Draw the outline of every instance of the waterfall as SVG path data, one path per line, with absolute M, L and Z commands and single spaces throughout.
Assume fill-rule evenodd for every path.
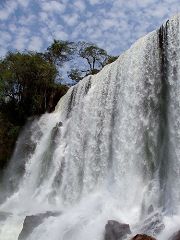
M 59 215 L 48 217 L 32 231 L 26 240 L 104 240 L 104 227 L 108 220 L 112 219 L 130 224 L 133 233 L 137 233 L 150 212 L 161 214 L 165 229 L 155 237 L 161 240 L 167 240 L 174 231 L 178 230 L 180 219 L 180 66 L 180 16 L 175 16 L 159 29 L 138 40 L 129 50 L 124 53 L 113 63 L 104 67 L 102 71 L 95 75 L 86 77 L 76 85 L 70 88 L 66 95 L 59 101 L 54 112 L 44 114 L 40 119 L 36 119 L 29 122 L 20 136 L 9 167 L 4 174 L 3 186 L 1 192 L 5 199 L 0 206 L 0 211 L 9 214 L 1 223 L 0 228 L 0 240 L 17 240 L 26 216 L 33 215 L 49 211 L 58 211 Z M 24 151 L 26 146 L 29 151 Z

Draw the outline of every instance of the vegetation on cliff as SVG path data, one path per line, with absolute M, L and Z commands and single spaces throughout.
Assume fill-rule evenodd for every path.
M 47 111 L 49 112 L 53 110 L 58 101 L 67 91 L 68 87 L 63 85 L 57 84 L 55 81 L 57 73 L 56 67 L 51 63 L 45 60 L 40 54 L 28 52 L 22 53 L 16 52 L 18 53 L 8 53 L 5 58 L 1 60 L 0 65 L 0 136 L 0 168 L 4 167 L 11 154 L 20 129 L 24 124 L 28 117 L 35 115 L 39 115 Z
M 64 65 L 71 62 L 66 75 L 70 77 L 65 81 L 75 83 L 81 80 L 85 76 L 96 73 L 102 69 L 107 64 L 115 60 L 117 58 L 107 54 L 107 52 L 93 44 L 86 43 L 82 42 L 76 43 L 65 41 L 55 40 L 44 53 L 30 52 L 9 52 L 5 57 L 0 60 L 0 169 L 4 168 L 12 153 L 19 132 L 26 121 L 29 117 L 53 111 L 58 101 L 67 91 L 69 87 L 66 85 L 61 84 L 62 77 L 62 72 Z M 80 59 L 86 61 L 78 68 L 74 68 L 75 62 L 79 63 Z

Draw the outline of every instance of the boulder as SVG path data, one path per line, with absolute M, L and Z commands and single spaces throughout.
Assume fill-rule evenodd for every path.
M 131 232 L 130 228 L 128 224 L 120 223 L 116 221 L 113 220 L 109 220 L 105 227 L 105 240 L 120 240 L 127 236 L 129 234 L 131 234 Z
M 31 234 L 34 229 L 35 228 L 41 224 L 44 220 L 45 219 L 52 216 L 58 216 L 62 213 L 58 212 L 54 212 L 48 211 L 47 212 L 38 214 L 36 215 L 26 216 L 25 220 L 24 221 L 22 230 L 19 235 L 18 240 L 26 240 L 29 235 Z
M 180 240 L 180 230 L 178 231 L 172 235 L 169 239 L 170 240 Z
M 132 240 L 156 240 L 156 239 L 150 236 L 143 234 L 138 234 L 131 239 Z

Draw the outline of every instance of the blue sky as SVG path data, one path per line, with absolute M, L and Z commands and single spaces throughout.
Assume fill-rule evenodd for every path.
M 179 0 L 0 0 L 0 56 L 5 55 L 8 50 L 31 50 L 42 51 L 49 46 L 53 39 L 57 39 L 75 41 L 86 40 L 84 41 L 92 42 L 105 49 L 112 54 L 118 55 L 123 51 L 129 48 L 132 43 L 140 37 L 157 28 L 168 18 L 178 13 L 180 9 L 180 4 Z

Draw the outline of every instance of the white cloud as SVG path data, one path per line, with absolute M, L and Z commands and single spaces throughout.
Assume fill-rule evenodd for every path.
M 19 18 L 18 22 L 19 24 L 28 26 L 33 24 L 33 22 L 37 21 L 36 16 L 33 14 L 26 15 L 28 14 L 24 15 L 23 16 Z
M 16 1 L 20 4 L 19 5 L 25 8 L 27 8 L 29 4 L 29 0 L 18 0 Z
M 117 54 L 128 48 L 133 42 L 146 33 L 159 27 L 164 20 L 176 13 L 180 10 L 179 4 L 179 0 L 115 0 L 111 1 L 107 0 L 24 0 L 7 0 L 7 2 L 4 6 L 0 7 L 0 31 L 4 33 L 4 38 L 0 39 L 0 43 L 4 44 L 4 49 L 12 49 L 17 48 L 21 49 L 26 48 L 33 50 L 45 49 L 49 45 L 53 38 L 76 41 L 83 40 L 90 42 L 93 42 L 106 49 L 111 51 L 112 54 Z
M 28 42 L 27 38 L 26 38 L 23 36 L 19 36 L 15 39 L 14 44 L 14 48 L 18 50 L 22 50 L 26 49 L 27 43 Z
M 0 58 L 6 55 L 6 54 L 8 50 L 9 49 L 7 49 L 2 46 L 0 46 Z
M 40 28 L 42 29 L 39 31 L 41 31 L 41 35 L 42 39 L 45 39 L 46 40 L 48 44 L 54 39 L 54 35 L 53 37 L 49 31 L 49 29 L 45 26 Z
M 48 20 L 48 14 L 45 12 L 40 12 L 39 15 L 41 21 L 44 22 Z
M 29 50 L 36 51 L 40 51 L 43 45 L 43 43 L 42 39 L 38 36 L 35 36 L 31 37 L 31 39 L 28 45 L 27 49 Z
M 16 32 L 17 28 L 17 26 L 13 23 L 12 23 L 8 25 L 8 30 L 13 33 Z
M 74 2 L 74 6 L 79 10 L 81 11 L 85 11 L 86 7 L 86 5 L 84 1 L 80 0 Z
M 103 30 L 106 30 L 113 27 L 116 27 L 118 23 L 117 23 L 116 19 L 103 19 L 102 24 Z
M 68 34 L 62 30 L 61 30 L 54 32 L 55 39 L 63 40 L 67 40 L 68 38 Z
M 7 54 L 8 48 L 9 46 L 10 48 L 10 42 L 12 41 L 12 37 L 8 32 L 4 31 L 0 31 L 0 37 L 1 35 L 0 42 L 0 57 L 3 56 L 5 56 L 6 52 Z
M 23 36 L 21 37 L 25 36 L 23 37 L 28 38 L 31 32 L 30 33 L 30 29 L 27 29 L 29 28 L 22 26 L 24 27 L 18 27 L 17 29 L 17 33 L 16 31 L 18 37 L 19 36 Z
M 41 7 L 43 11 L 50 12 L 57 12 L 61 13 L 65 11 L 66 7 L 66 5 L 61 3 L 57 1 L 42 1 L 41 3 Z
M 65 23 L 70 26 L 74 26 L 77 22 L 79 17 L 78 18 L 78 14 L 74 14 L 70 15 L 64 15 L 63 18 Z
M 105 1 L 103 0 L 89 0 L 89 3 L 92 5 L 101 4 Z
M 0 31 L 0 37 L 1 35 L 0 40 L 0 45 L 6 46 L 5 45 L 9 44 L 9 43 L 12 39 L 12 38 L 11 34 L 6 31 Z
M 0 8 L 0 20 L 7 20 L 10 16 L 16 9 L 18 5 L 17 6 L 17 2 L 14 1 L 10 2 L 8 1 L 5 6 L 5 8 L 4 6 L 1 10 Z

